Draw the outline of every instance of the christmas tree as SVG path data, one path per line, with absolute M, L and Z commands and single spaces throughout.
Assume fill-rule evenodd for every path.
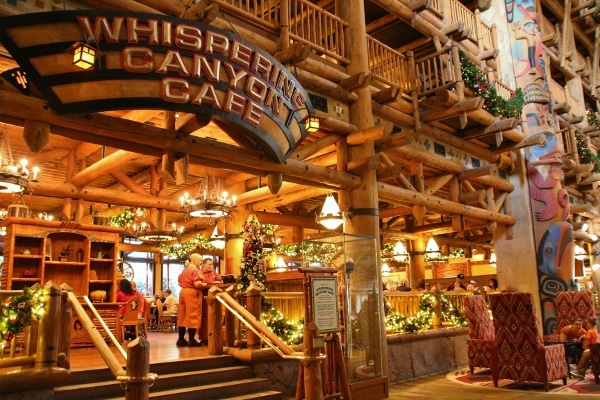
M 264 291 L 264 285 L 266 281 L 266 263 L 263 257 L 263 231 L 261 225 L 254 215 L 251 215 L 243 226 L 242 236 L 244 240 L 240 275 L 238 279 L 238 289 L 242 292 L 246 291 L 249 286 L 253 283 Z

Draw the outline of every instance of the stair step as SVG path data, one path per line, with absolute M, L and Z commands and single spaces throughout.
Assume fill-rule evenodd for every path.
M 260 378 L 241 379 L 240 380 L 216 383 L 207 385 L 184 387 L 168 390 L 163 390 L 159 392 L 150 392 L 149 399 L 189 400 L 196 400 L 200 399 L 207 400 L 216 399 L 223 400 L 249 400 L 254 399 L 273 400 L 277 400 L 281 399 L 281 393 L 268 389 L 268 380 Z M 106 400 L 122 400 L 123 396 L 111 398 L 103 398 Z
M 215 368 L 204 370 L 197 370 L 159 375 L 150 391 L 158 391 L 175 387 L 196 386 L 208 384 L 222 383 L 231 380 L 247 379 L 252 378 L 253 374 L 252 369 L 246 366 L 231 366 L 233 367 Z M 109 380 L 86 383 L 74 384 L 55 388 L 55 400 L 77 400 L 88 397 L 91 392 L 95 398 L 104 398 L 121 394 L 123 391 L 119 383 L 111 376 Z

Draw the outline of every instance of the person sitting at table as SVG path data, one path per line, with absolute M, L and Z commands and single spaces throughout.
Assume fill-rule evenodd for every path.
M 598 342 L 598 333 L 596 328 L 597 322 L 596 317 L 587 317 L 585 320 L 585 324 L 587 331 L 579 340 L 582 341 L 583 352 L 580 360 L 575 371 L 572 374 L 578 377 L 584 378 L 588 367 L 590 366 L 590 352 L 589 348 L 591 343 L 595 343 Z
M 566 355 L 570 362 L 574 362 L 577 363 L 581 356 L 583 350 L 580 342 L 578 342 L 578 339 L 586 334 L 586 331 L 583 327 L 583 320 L 580 318 L 575 318 L 572 324 L 563 327 L 560 331 L 559 336 L 559 340 L 562 342 L 570 342 L 572 343 L 565 345 Z
M 178 302 L 177 298 L 173 295 L 172 296 L 172 292 L 170 289 L 166 289 L 164 293 L 168 296 L 165 299 L 163 304 L 164 312 L 168 314 L 177 314 L 178 308 Z
M 396 290 L 399 291 L 403 292 L 407 292 L 412 290 L 408 285 L 408 281 L 406 278 L 402 278 L 400 282 L 400 285 L 396 287 Z

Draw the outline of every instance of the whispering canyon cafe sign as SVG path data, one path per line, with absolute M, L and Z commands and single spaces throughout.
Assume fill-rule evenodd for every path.
M 229 125 L 252 141 L 274 160 L 283 162 L 307 135 L 303 120 L 314 111 L 307 94 L 298 81 L 279 61 L 258 47 L 227 31 L 202 23 L 156 14 L 85 10 L 35 13 L 0 18 L 0 41 L 23 69 L 12 74 L 25 74 L 53 110 L 60 114 L 85 113 L 119 109 L 154 109 L 180 111 L 209 116 L 223 125 Z M 89 45 L 96 54 L 91 69 L 82 69 L 73 63 L 74 50 L 82 44 Z

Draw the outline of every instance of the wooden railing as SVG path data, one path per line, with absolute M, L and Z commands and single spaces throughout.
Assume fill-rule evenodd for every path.
M 495 90 L 496 88 L 496 93 L 505 100 L 510 100 L 513 96 L 513 90 L 503 83 L 497 80 L 494 80 L 493 83 Z
M 289 36 L 292 41 L 301 42 L 307 44 L 318 52 L 345 64 L 350 62 L 346 54 L 344 34 L 343 29 L 349 24 L 337 16 L 324 10 L 318 6 L 306 0 L 289 0 L 288 12 L 287 16 L 282 16 L 282 26 L 288 21 Z
M 372 36 L 367 36 L 367 44 L 369 69 L 373 76 L 375 78 L 389 86 L 398 86 L 402 88 L 404 93 L 411 92 L 408 64 L 406 56 L 376 40 Z
M 417 93 L 420 96 L 425 96 L 443 89 L 450 89 L 458 82 L 462 80 L 458 50 L 457 46 L 448 46 L 441 50 L 426 57 L 414 61 L 414 65 Z M 409 54 L 409 63 L 412 58 Z
M 477 35 L 478 29 L 475 14 L 457 0 L 449 0 L 450 11 L 451 15 L 450 17 L 451 21 L 460 21 L 464 23 L 465 28 L 470 28 L 470 33 L 468 37 L 474 42 L 478 44 Z
M 219 8 L 239 17 L 243 20 L 251 23 L 274 33 L 280 25 L 280 11 L 279 7 L 280 1 L 276 0 L 213 0 L 219 7 Z
M 410 317 L 415 316 L 419 312 L 422 298 L 426 292 L 415 291 L 407 292 L 390 291 L 385 293 L 384 300 L 389 303 L 392 309 L 393 310 L 405 316 Z M 465 296 L 472 295 L 471 291 L 455 291 L 450 292 L 442 292 L 449 300 L 453 307 L 464 313 L 464 307 L 462 303 L 462 298 Z
M 431 11 L 436 15 L 441 18 L 442 18 L 444 14 L 442 0 L 430 0 L 427 5 L 427 9 Z
M 480 50 L 488 50 L 497 47 L 494 29 L 481 21 L 480 16 L 479 10 L 476 10 L 475 16 L 476 22 L 476 30 L 475 34 L 477 39 L 477 43 L 479 44 Z

